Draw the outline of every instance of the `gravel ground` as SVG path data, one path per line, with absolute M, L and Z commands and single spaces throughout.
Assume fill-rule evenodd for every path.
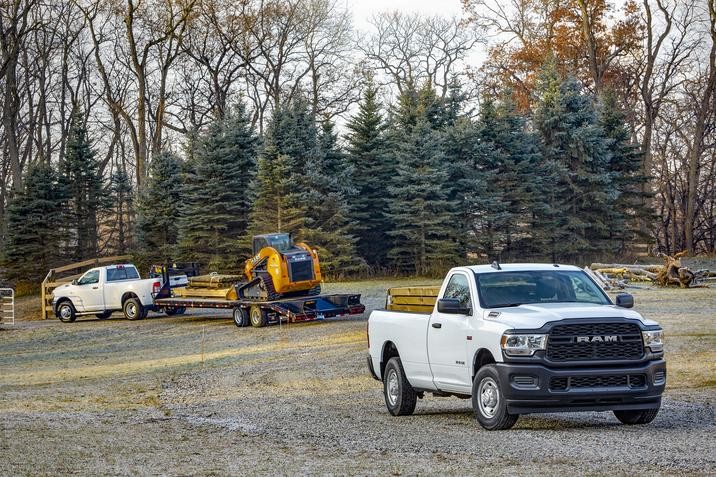
M 259 329 L 237 329 L 225 314 L 207 313 L 176 318 L 154 316 L 140 322 L 127 322 L 118 316 L 105 322 L 87 319 L 68 325 L 53 321 L 21 321 L 14 328 L 0 330 L 0 475 L 119 475 L 134 474 L 189 475 L 286 474 L 391 475 L 413 474 L 568 475 L 716 475 L 716 289 L 670 290 L 636 289 L 637 310 L 663 323 L 667 334 L 669 384 L 660 415 L 650 426 L 622 426 L 611 413 L 582 413 L 523 416 L 512 431 L 486 432 L 474 421 L 469 400 L 427 397 L 419 402 L 415 416 L 392 418 L 384 407 L 381 385 L 366 375 L 365 317 Z M 387 283 L 363 282 L 328 285 L 328 290 L 362 292 L 369 308 L 380 307 Z

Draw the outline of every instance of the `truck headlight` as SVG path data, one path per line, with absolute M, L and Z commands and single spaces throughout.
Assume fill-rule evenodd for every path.
M 528 334 L 524 335 L 518 334 L 504 334 L 501 339 L 501 346 L 507 356 L 532 356 L 536 350 L 542 350 L 546 349 L 547 339 L 547 334 Z
M 652 330 L 642 331 L 644 345 L 650 348 L 654 352 L 659 352 L 663 350 L 663 330 L 659 329 L 660 330 Z

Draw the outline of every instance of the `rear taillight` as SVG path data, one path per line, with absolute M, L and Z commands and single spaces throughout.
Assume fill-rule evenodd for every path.
M 158 293 L 161 288 L 161 283 L 159 282 L 154 282 L 153 287 L 153 293 L 156 294 Z

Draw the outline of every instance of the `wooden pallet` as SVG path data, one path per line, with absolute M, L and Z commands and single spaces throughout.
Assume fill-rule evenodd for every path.
M 395 287 L 388 289 L 388 296 L 386 308 L 392 311 L 401 311 L 421 313 L 431 313 L 434 307 L 440 290 L 440 286 L 417 286 L 413 287 Z

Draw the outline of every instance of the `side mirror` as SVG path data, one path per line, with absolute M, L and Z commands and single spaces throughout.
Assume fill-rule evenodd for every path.
M 78 285 L 78 281 L 77 279 L 73 279 L 71 283 L 73 285 Z
M 454 298 L 444 298 L 438 300 L 437 308 L 440 313 L 452 314 L 471 315 L 472 311 L 471 308 L 463 307 L 459 300 Z
M 634 304 L 634 299 L 633 295 L 629 294 L 617 294 L 615 301 L 616 306 L 626 308 L 633 308 Z

